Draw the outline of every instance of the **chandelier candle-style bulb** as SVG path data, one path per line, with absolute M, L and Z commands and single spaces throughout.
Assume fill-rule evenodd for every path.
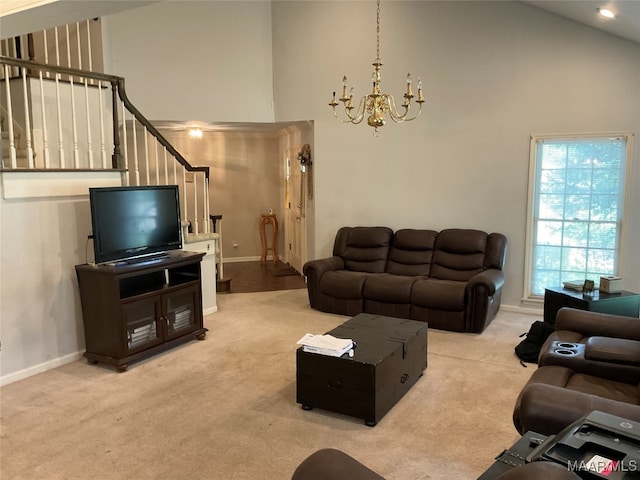
M 412 90 L 412 82 L 411 75 L 409 72 L 407 75 L 407 92 L 405 96 L 406 98 L 410 98 L 413 97 Z
M 417 105 L 418 111 L 412 116 L 408 115 L 412 105 L 412 101 L 415 97 L 412 90 L 412 80 L 410 72 L 406 77 L 407 89 L 404 95 L 404 101 L 399 107 L 403 109 L 400 113 L 393 96 L 389 94 L 381 92 L 381 71 L 382 63 L 380 59 L 380 0 L 377 0 L 377 55 L 373 63 L 372 82 L 372 92 L 362 97 L 355 108 L 353 104 L 354 94 L 354 87 L 348 88 L 347 77 L 343 76 L 343 88 L 342 97 L 337 101 L 335 91 L 330 105 L 333 109 L 334 116 L 343 123 L 360 124 L 367 116 L 367 124 L 374 128 L 374 135 L 378 134 L 377 128 L 385 125 L 387 114 L 395 124 L 413 120 L 419 116 L 424 102 L 422 82 L 419 77 L 418 82 L 418 97 L 414 101 Z M 343 103 L 345 119 L 339 117 L 336 108 L 339 102 Z
M 347 93 L 347 78 L 345 75 L 343 78 L 343 92 L 341 100 L 343 101 L 347 101 L 348 100 Z

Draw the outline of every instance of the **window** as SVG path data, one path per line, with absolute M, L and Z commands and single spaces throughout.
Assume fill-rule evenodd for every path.
M 527 231 L 528 249 L 527 253 L 528 265 L 525 282 L 525 297 L 543 296 L 545 287 L 562 285 L 562 282 L 592 280 L 598 285 L 600 275 L 617 275 L 620 261 L 621 231 L 624 219 L 623 206 L 625 183 L 625 171 L 630 160 L 632 135 L 611 136 L 547 137 L 531 137 L 530 195 Z

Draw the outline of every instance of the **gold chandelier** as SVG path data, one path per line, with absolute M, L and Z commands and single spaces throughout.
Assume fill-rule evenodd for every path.
M 396 123 L 400 123 L 413 120 L 419 116 L 424 102 L 422 87 L 422 81 L 418 78 L 417 91 L 418 96 L 415 101 L 418 105 L 418 111 L 414 116 L 409 117 L 413 96 L 411 74 L 407 74 L 407 92 L 403 95 L 404 101 L 401 106 L 405 110 L 398 112 L 393 96 L 385 93 L 381 93 L 381 68 L 382 64 L 380 58 L 380 0 L 377 0 L 377 55 L 373 65 L 374 69 L 372 75 L 373 88 L 371 93 L 362 97 L 356 109 L 353 104 L 354 97 L 353 93 L 354 87 L 348 88 L 347 77 L 343 76 L 343 84 L 342 97 L 338 100 L 343 103 L 346 119 L 340 118 L 336 109 L 339 104 L 336 98 L 336 92 L 333 92 L 333 98 L 329 104 L 333 109 L 334 115 L 340 122 L 360 124 L 368 113 L 367 121 L 368 125 L 374 128 L 374 134 L 378 135 L 378 127 L 384 126 L 386 122 L 386 113 Z

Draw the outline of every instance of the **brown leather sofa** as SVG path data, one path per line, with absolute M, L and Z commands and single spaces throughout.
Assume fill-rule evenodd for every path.
M 349 455 L 339 450 L 327 448 L 315 452 L 305 459 L 297 468 L 293 474 L 292 480 L 385 480 L 383 477 Z M 546 480 L 580 480 L 579 476 L 559 464 L 548 462 L 535 462 L 509 470 L 499 476 L 494 480 L 538 480 L 542 478 Z
M 425 321 L 433 328 L 461 332 L 482 332 L 495 316 L 499 309 L 504 278 L 503 271 L 507 241 L 505 235 L 469 229 L 447 229 L 439 232 L 432 230 L 402 229 L 395 232 L 387 227 L 342 227 L 336 234 L 332 257 L 308 261 L 302 269 L 307 281 L 309 299 L 311 307 L 326 312 L 352 316 L 362 312 Z
M 555 434 L 571 423 L 594 410 L 598 410 L 640 422 L 640 319 L 579 310 L 565 307 L 557 313 L 555 330 L 542 347 L 538 363 L 539 367 L 532 375 L 516 400 L 513 415 L 514 425 L 519 432 L 534 431 L 546 435 Z

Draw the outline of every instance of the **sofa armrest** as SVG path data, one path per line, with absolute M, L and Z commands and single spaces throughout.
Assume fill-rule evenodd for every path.
M 320 289 L 320 282 L 323 274 L 329 271 L 342 270 L 344 269 L 344 262 L 341 256 L 333 256 L 320 259 L 312 260 L 306 263 L 303 267 L 303 273 L 306 279 L 309 300 L 311 308 L 319 308 Z
M 556 434 L 570 424 L 593 411 L 598 410 L 635 421 L 640 421 L 640 406 L 633 404 L 608 399 L 594 395 L 584 393 L 553 385 L 533 383 L 526 386 L 519 396 L 519 404 L 514 412 L 514 423 L 519 432 L 533 431 L 546 435 Z
M 594 336 L 596 337 L 589 337 L 585 346 L 585 359 L 598 361 L 618 363 L 620 364 L 640 366 L 640 341 L 616 338 L 604 337 Z
M 466 288 L 468 293 L 470 293 L 476 289 L 483 289 L 489 296 L 493 296 L 497 290 L 498 290 L 504 285 L 504 274 L 501 270 L 495 269 L 488 269 L 476 275 L 469 280 Z
M 640 319 L 632 317 L 628 317 L 582 310 L 567 307 L 563 307 L 558 312 L 556 316 L 556 330 L 566 330 L 581 333 L 584 337 L 598 336 L 605 337 L 624 338 L 634 340 L 640 340 Z
M 317 451 L 305 459 L 297 468 L 293 474 L 292 480 L 385 480 L 384 478 L 366 466 L 349 455 L 339 450 L 331 448 L 326 448 Z
M 335 256 L 330 257 L 308 261 L 303 267 L 303 274 L 306 276 L 315 276 L 318 280 L 326 271 L 339 270 L 344 269 L 344 262 L 342 258 L 343 257 Z

